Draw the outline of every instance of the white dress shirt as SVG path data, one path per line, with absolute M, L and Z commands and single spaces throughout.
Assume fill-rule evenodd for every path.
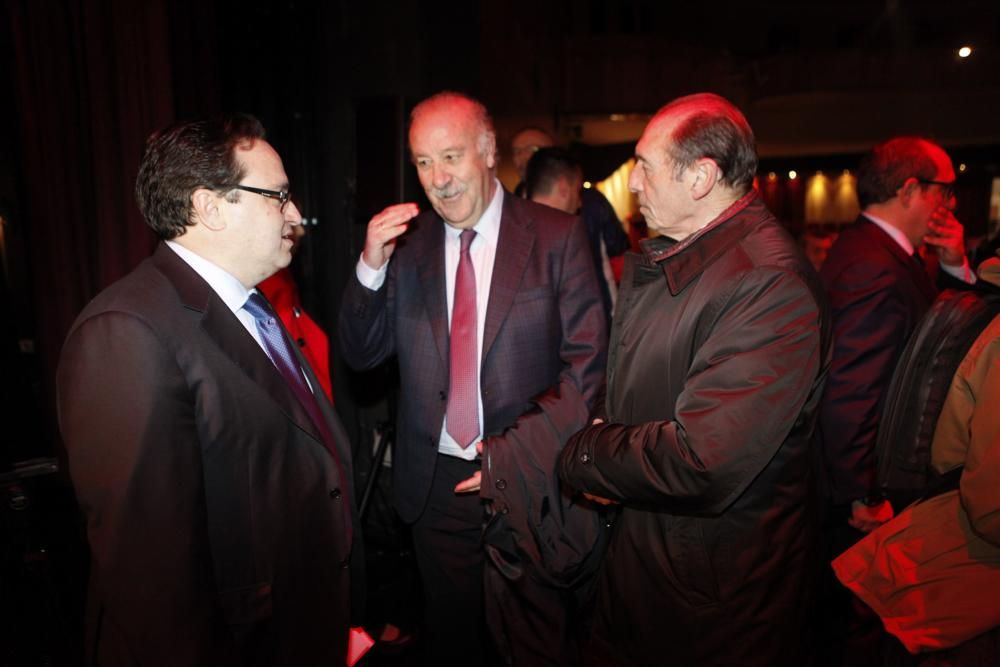
M 165 244 L 206 281 L 212 289 L 233 313 L 259 346 L 273 363 L 270 354 L 259 333 L 255 318 L 242 307 L 251 293 L 258 290 L 247 290 L 239 280 L 215 264 L 176 242 L 167 240 Z M 308 388 L 312 390 L 307 374 L 302 372 Z
M 495 179 L 495 195 L 477 223 L 471 228 L 478 232 L 470 247 L 470 255 L 475 273 L 477 310 L 477 368 L 482 369 L 482 349 L 486 315 L 501 219 L 504 191 L 499 181 Z M 443 222 L 445 231 L 445 266 L 447 307 L 449 330 L 454 299 L 455 280 L 461 247 L 460 235 L 462 231 Z M 446 416 L 442 424 L 438 448 L 440 453 L 468 460 L 474 459 L 477 455 L 475 442 L 463 450 L 446 431 Z M 383 286 L 389 263 L 377 270 L 371 269 L 360 258 L 356 268 L 356 274 L 360 283 L 369 289 L 376 290 Z M 481 376 L 477 384 L 477 394 L 480 435 L 483 431 L 483 409 L 481 385 Z

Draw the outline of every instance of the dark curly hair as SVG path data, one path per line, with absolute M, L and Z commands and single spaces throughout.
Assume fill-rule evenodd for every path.
M 192 217 L 191 195 L 196 189 L 205 188 L 221 193 L 232 190 L 245 176 L 244 167 L 236 157 L 235 148 L 252 146 L 254 141 L 265 137 L 264 128 L 256 118 L 246 114 L 233 113 L 206 120 L 178 122 L 152 134 L 147 141 L 144 154 L 138 173 L 135 190 L 138 205 L 147 223 L 162 240 L 173 239 L 185 233 L 186 227 L 193 224 Z M 234 191 L 231 196 L 235 198 L 240 195 Z

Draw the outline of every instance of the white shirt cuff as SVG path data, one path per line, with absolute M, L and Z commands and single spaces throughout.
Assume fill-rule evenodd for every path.
M 952 276 L 968 284 L 974 284 L 978 281 L 975 275 L 972 271 L 968 259 L 965 258 L 962 265 L 955 266 L 939 263 L 940 268 Z
M 379 269 L 371 269 L 360 257 L 356 267 L 356 276 L 360 283 L 365 287 L 373 291 L 377 291 L 384 283 L 387 273 L 388 261 Z

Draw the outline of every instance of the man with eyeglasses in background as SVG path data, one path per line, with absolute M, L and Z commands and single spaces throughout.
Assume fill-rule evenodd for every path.
M 75 321 L 62 352 L 57 380 L 60 424 L 75 490 L 86 519 L 92 557 L 87 619 L 87 664 L 198 665 L 345 665 L 352 605 L 361 601 L 351 585 L 352 565 L 361 561 L 360 541 L 351 529 L 356 523 L 349 442 L 318 380 L 255 285 L 290 263 L 294 229 L 303 219 L 289 196 L 287 178 L 279 154 L 267 143 L 259 121 L 243 114 L 175 124 L 151 135 L 137 177 L 136 194 L 143 216 L 162 241 L 151 258 L 97 296 Z
M 818 431 L 822 455 L 821 484 L 824 488 L 827 513 L 823 532 L 828 542 L 828 561 L 892 516 L 889 504 L 874 496 L 876 471 L 875 448 L 879 418 L 893 371 L 906 342 L 942 287 L 967 287 L 976 281 L 965 255 L 963 227 L 953 215 L 955 172 L 950 158 L 941 146 L 921 137 L 896 137 L 875 146 L 859 165 L 857 189 L 862 212 L 858 220 L 842 230 L 819 274 L 829 295 L 834 324 L 834 349 L 832 365 L 823 400 Z M 878 647 L 882 634 L 878 618 L 860 607 L 850 612 L 851 599 L 827 575 L 832 594 L 838 598 L 821 607 L 830 619 L 821 624 L 831 635 L 826 639 L 828 663 L 850 665 L 880 664 Z M 936 280 L 932 278 L 919 251 L 922 245 L 939 266 Z

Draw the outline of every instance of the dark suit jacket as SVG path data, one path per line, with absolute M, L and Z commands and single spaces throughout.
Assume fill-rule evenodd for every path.
M 582 397 L 590 406 L 603 379 L 606 350 L 604 317 L 585 228 L 578 219 L 504 192 L 502 216 L 487 311 L 480 376 L 486 437 L 499 435 L 516 423 L 544 417 L 532 409 L 532 399 L 562 383 L 572 383 L 577 392 L 556 392 L 566 400 Z M 420 215 L 400 242 L 391 260 L 385 284 L 377 291 L 368 290 L 353 275 L 347 286 L 338 325 L 345 359 L 354 368 L 366 370 L 396 354 L 400 366 L 401 393 L 394 464 L 394 496 L 397 509 L 404 521 L 413 522 L 421 515 L 431 487 L 449 385 L 449 342 L 444 253 L 444 223 L 432 209 Z M 493 471 L 496 480 L 517 478 L 518 470 Z M 543 446 L 559 447 L 554 438 Z
M 903 347 L 936 296 L 937 290 L 924 268 L 904 252 L 892 238 L 867 218 L 863 217 L 842 231 L 821 270 L 821 278 L 829 296 L 834 325 L 834 346 L 833 361 L 821 409 L 819 428 L 829 500 L 833 505 L 845 505 L 874 491 L 876 466 L 874 452 L 879 417 L 886 390 Z
M 169 248 L 162 244 L 151 258 L 89 303 L 72 328 L 64 346 L 58 376 L 59 415 L 73 482 L 87 520 L 92 559 L 91 588 L 88 603 L 88 664 L 113 665 L 344 665 L 348 630 L 353 501 L 348 440 L 323 393 L 316 393 L 334 442 L 326 442 L 266 355 L 208 284 Z M 301 358 L 313 388 L 320 384 Z

